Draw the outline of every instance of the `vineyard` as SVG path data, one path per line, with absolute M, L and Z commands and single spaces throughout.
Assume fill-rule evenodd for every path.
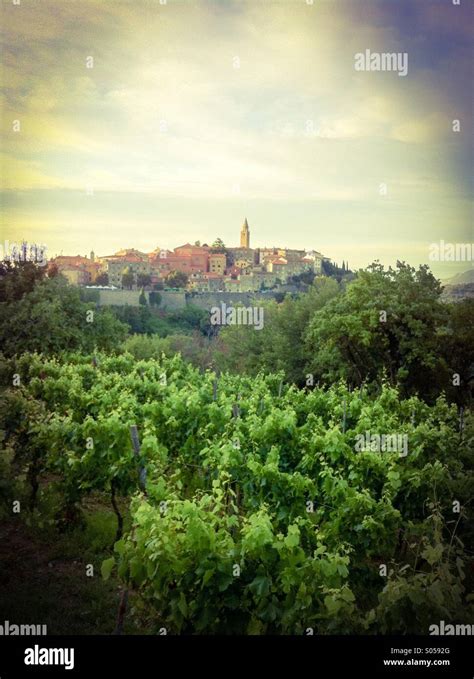
M 153 633 L 184 634 L 227 634 L 428 633 L 429 626 L 441 620 L 459 623 L 472 621 L 472 522 L 472 420 L 441 397 L 431 406 L 416 397 L 402 399 L 395 387 L 349 389 L 342 381 L 330 387 L 298 388 L 286 384 L 281 374 L 261 374 L 251 377 L 200 371 L 177 356 L 138 361 L 131 355 L 63 353 L 54 358 L 29 353 L 3 361 L 1 419 L 7 463 L 2 471 L 22 480 L 22 491 L 32 512 L 37 503 L 41 479 L 47 478 L 62 499 L 60 526 L 81 521 L 82 504 L 93 492 L 108 500 L 118 523 L 115 541 L 102 565 L 102 578 L 118 577 L 123 591 L 136 593 L 135 614 L 149 621 Z M 356 449 L 357 437 L 368 435 L 394 434 L 407 437 L 408 453 L 403 455 L 397 450 Z M 4 492 L 12 500 L 13 487 Z

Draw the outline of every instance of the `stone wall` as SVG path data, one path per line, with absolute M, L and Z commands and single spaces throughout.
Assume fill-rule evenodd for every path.
M 122 306 L 126 305 L 138 307 L 141 290 L 99 290 L 100 298 L 99 304 L 102 306 Z M 186 292 L 158 291 L 161 298 L 160 308 L 170 310 L 183 309 L 186 305 Z M 148 301 L 148 291 L 145 294 Z
M 158 291 L 161 298 L 160 309 L 172 311 L 182 309 L 190 305 L 195 306 L 204 310 L 209 310 L 214 306 L 219 306 L 223 303 L 229 306 L 235 306 L 239 305 L 248 306 L 254 306 L 263 301 L 274 298 L 274 293 L 270 292 L 265 294 L 259 293 L 222 292 L 208 293 L 197 293 L 193 295 L 184 292 L 166 291 Z M 102 306 L 122 306 L 126 305 L 139 307 L 140 290 L 99 290 L 100 298 L 99 304 Z M 147 297 L 149 293 L 145 293 Z
M 185 291 L 179 292 L 157 291 L 161 298 L 160 309 L 171 310 L 169 311 L 185 308 L 187 304 L 186 295 Z
M 102 306 L 122 306 L 126 305 L 135 306 L 139 306 L 139 301 L 140 291 L 134 290 L 100 290 L 100 299 L 99 304 Z
M 228 306 L 236 306 L 240 305 L 247 306 L 256 306 L 263 301 L 268 301 L 274 298 L 274 294 L 271 292 L 265 294 L 248 292 L 249 293 L 237 292 L 217 292 L 213 293 L 198 293 L 194 295 L 188 295 L 187 300 L 187 305 L 192 305 L 205 310 L 209 310 L 215 306 L 220 306 L 223 302 Z

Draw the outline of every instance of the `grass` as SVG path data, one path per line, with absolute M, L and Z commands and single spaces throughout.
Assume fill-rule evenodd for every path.
M 12 624 L 46 624 L 48 634 L 112 634 L 115 627 L 120 595 L 120 585 L 113 575 L 106 583 L 100 575 L 102 561 L 111 555 L 117 525 L 115 515 L 105 499 L 97 496 L 88 499 L 83 505 L 85 524 L 62 533 L 58 532 L 53 521 L 55 500 L 53 494 L 43 491 L 40 497 L 39 509 L 32 513 L 12 514 L 0 522 L 0 624 L 7 620 Z M 125 617 L 123 634 L 147 633 L 146 629 L 138 627 L 129 612 Z M 87 575 L 87 569 L 92 564 L 93 576 Z M 125 530 L 128 522 L 125 514 Z

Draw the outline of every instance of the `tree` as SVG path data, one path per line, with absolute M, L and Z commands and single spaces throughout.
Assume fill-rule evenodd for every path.
M 227 257 L 227 249 L 224 243 L 221 238 L 217 238 L 214 242 L 211 247 L 213 253 L 218 254 L 225 254 Z
M 143 288 L 149 287 L 151 284 L 151 276 L 148 274 L 145 274 L 141 273 L 137 275 L 137 286 Z
M 201 308 L 191 305 L 189 305 L 181 309 L 168 313 L 168 321 L 173 328 L 173 332 L 188 333 L 195 330 L 200 330 L 203 334 L 208 335 L 209 313 Z
M 211 247 L 214 249 L 218 248 L 221 249 L 225 249 L 226 246 L 225 245 L 221 238 L 216 238 L 216 239 L 212 245 Z
M 447 308 L 439 301 L 441 286 L 425 265 L 416 270 L 403 262 L 397 262 L 396 269 L 386 269 L 376 261 L 364 271 L 360 271 L 356 280 L 349 284 L 344 294 L 332 300 L 312 318 L 305 336 L 305 348 L 308 358 L 306 371 L 331 384 L 343 377 L 351 386 L 359 386 L 365 381 L 377 383 L 385 372 L 391 384 L 399 384 L 406 395 L 418 391 L 426 396 L 436 393 L 436 386 L 443 372 L 438 345 L 437 334 L 447 318 Z
M 130 333 L 147 334 L 156 334 L 164 337 L 170 330 L 169 324 L 155 313 L 157 312 L 152 311 L 148 305 L 142 305 L 135 307 L 128 305 L 123 306 L 117 306 L 111 307 L 111 311 L 117 319 L 123 323 L 127 324 Z
M 44 279 L 47 272 L 46 267 L 38 265 L 32 262 L 19 262 L 15 263 L 7 262 L 0 262 L 0 302 L 11 302 L 22 299 L 24 295 L 32 291 L 37 283 Z
M 465 405 L 470 401 L 470 389 L 469 380 L 474 376 L 474 344 L 472 336 L 472 327 L 474 316 L 474 298 L 468 298 L 455 302 L 447 303 L 446 308 L 448 312 L 447 324 L 438 331 L 438 342 L 440 355 L 446 367 L 445 373 L 450 384 L 446 391 L 453 400 L 460 404 Z
M 135 277 L 134 273 L 129 269 L 131 268 L 126 268 L 128 269 L 125 269 L 122 275 L 122 287 L 128 289 L 132 289 L 135 283 Z
M 69 285 L 63 275 L 52 279 L 46 278 L 37 282 L 33 289 L 25 292 L 21 299 L 11 299 L 0 304 L 0 343 L 3 353 L 7 356 L 18 355 L 27 351 L 35 351 L 47 354 L 68 350 L 92 351 L 95 347 L 110 350 L 116 348 L 127 334 L 127 327 L 118 322 L 110 310 L 98 308 L 94 302 L 81 302 L 81 293 L 79 289 Z M 20 289 L 26 289 L 31 283 L 30 272 L 24 271 L 25 279 L 17 280 Z M 9 288 L 9 284 L 2 277 L 2 284 Z M 16 278 L 17 274 L 11 272 L 6 274 Z
M 166 279 L 167 285 L 170 287 L 181 288 L 185 288 L 188 282 L 188 277 L 186 273 L 176 270 L 169 273 Z
M 53 263 L 48 266 L 47 274 L 49 278 L 53 278 L 59 275 L 60 274 L 59 267 L 54 263 Z
M 140 305 L 145 306 L 147 305 L 147 301 L 145 293 L 143 287 L 142 289 L 139 298 L 139 303 Z
M 304 344 L 304 337 L 310 321 L 340 291 L 336 281 L 325 277 L 317 278 L 306 294 L 299 295 L 295 300 L 287 296 L 280 304 L 273 300 L 263 303 L 264 325 L 262 330 L 255 330 L 247 326 L 236 325 L 223 328 L 220 332 L 215 346 L 216 362 L 220 369 L 254 374 L 260 370 L 275 371 L 284 371 L 287 380 L 303 386 L 305 379 L 305 368 L 307 361 L 307 350 Z
M 149 300 L 150 306 L 155 307 L 159 307 L 161 303 L 161 296 L 158 291 L 153 291 L 149 293 Z
M 96 285 L 103 285 L 105 286 L 109 284 L 109 278 L 108 273 L 104 272 L 98 275 L 95 281 Z

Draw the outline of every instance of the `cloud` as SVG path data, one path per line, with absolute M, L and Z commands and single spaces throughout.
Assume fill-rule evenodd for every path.
M 466 136 L 452 137 L 451 120 L 457 117 L 467 120 L 468 96 L 462 85 L 469 70 L 463 27 L 458 47 L 455 40 L 460 15 L 434 9 L 409 12 L 407 21 L 384 3 L 367 1 L 330 3 L 170 2 L 166 5 L 144 1 L 112 3 L 94 1 L 59 3 L 47 0 L 3 8 L 6 30 L 3 108 L 4 157 L 2 171 L 6 191 L 52 191 L 51 204 L 41 203 L 42 218 L 34 223 L 48 229 L 48 210 L 54 214 L 56 198 L 66 216 L 68 203 L 74 209 L 73 195 L 82 195 L 88 185 L 97 193 L 123 195 L 136 210 L 133 194 L 172 200 L 175 212 L 174 231 L 183 234 L 197 216 L 196 205 L 239 200 L 242 207 L 259 203 L 295 206 L 299 201 L 311 210 L 331 206 L 330 223 L 337 224 L 344 206 L 357 205 L 377 215 L 380 229 L 387 215 L 377 189 L 385 181 L 390 189 L 385 204 L 398 204 L 408 222 L 414 209 L 465 196 L 463 147 Z M 390 73 L 361 73 L 354 71 L 354 54 L 365 49 L 409 52 L 409 73 L 405 79 Z M 102 204 L 107 216 L 94 215 L 94 201 L 87 217 L 99 227 L 103 219 L 120 222 L 125 202 L 112 201 Z M 350 227 L 356 233 L 364 229 L 363 217 L 355 216 Z M 274 216 L 276 230 L 286 233 L 282 217 Z M 14 119 L 21 120 L 21 135 L 11 130 Z M 94 68 L 86 69 L 86 56 L 94 57 Z M 144 229 L 151 229 L 148 217 L 140 217 Z M 308 213 L 300 222 L 309 224 L 313 217 Z M 18 219 L 18 228 L 25 228 L 26 221 Z M 417 29 L 431 25 L 432 33 Z

